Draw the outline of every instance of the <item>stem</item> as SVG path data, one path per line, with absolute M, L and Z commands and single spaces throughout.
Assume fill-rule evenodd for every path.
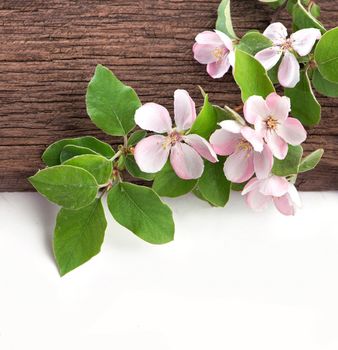
M 124 148 L 127 148 L 128 144 L 128 138 L 126 134 L 123 138 L 124 140 Z
M 123 152 L 121 151 L 123 150 L 119 150 L 112 158 L 110 158 L 111 163 L 112 162 L 121 156 Z

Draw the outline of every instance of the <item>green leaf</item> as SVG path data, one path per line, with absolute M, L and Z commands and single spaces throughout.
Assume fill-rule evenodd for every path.
M 186 194 L 192 191 L 196 184 L 198 180 L 184 180 L 178 177 L 168 161 L 161 171 L 156 174 L 153 184 L 152 188 L 156 191 L 158 195 L 166 197 L 178 197 Z
M 174 224 L 171 210 L 167 205 L 163 203 L 157 194 L 150 188 L 129 183 L 122 182 L 117 184 L 109 191 L 107 200 L 109 209 L 112 215 L 117 222 L 131 231 L 143 240 L 153 244 L 163 244 L 172 241 L 174 237 Z
M 136 111 L 141 105 L 141 103 L 135 91 L 130 87 L 125 85 L 107 68 L 99 64 L 96 68 L 95 74 L 88 86 L 86 97 L 87 112 L 94 124 L 108 134 L 115 136 L 123 136 L 128 134 L 135 126 L 134 116 Z
M 271 93 L 275 91 L 274 87 L 266 72 L 264 68 L 254 57 L 243 51 L 236 49 L 235 54 L 235 60 L 234 77 L 237 84 L 240 88 L 242 93 L 242 99 L 244 103 L 250 96 L 255 95 L 261 96 L 265 98 L 267 96 Z
M 56 142 L 50 145 L 45 151 L 42 156 L 43 162 L 48 166 L 54 166 L 60 164 L 60 155 L 63 149 L 67 145 L 74 145 L 89 148 L 97 153 L 109 158 L 113 157 L 115 153 L 110 145 L 99 140 L 94 137 L 88 136 L 83 137 L 66 139 L 64 139 Z
M 248 182 L 243 182 L 245 183 L 232 183 L 231 186 L 231 190 L 239 192 L 243 191 L 244 188 L 247 183 Z
M 129 155 L 126 158 L 125 163 L 126 169 L 130 175 L 131 175 L 135 178 L 138 178 L 143 179 L 149 181 L 153 180 L 155 176 L 155 174 L 150 173 L 146 173 L 140 170 L 133 156 Z
M 127 145 L 130 147 L 135 145 L 139 142 L 144 138 L 146 137 L 147 133 L 145 130 L 138 130 L 136 131 L 130 135 Z
M 63 165 L 70 165 L 78 167 L 86 170 L 94 176 L 98 184 L 102 185 L 107 183 L 111 177 L 112 173 L 112 162 L 101 156 L 97 155 L 87 154 L 89 155 L 80 155 L 72 158 L 63 163 Z
M 276 9 L 284 4 L 286 0 L 259 0 L 260 2 L 268 4 L 271 8 Z
M 319 149 L 306 156 L 301 162 L 299 168 L 299 172 L 301 173 L 309 171 L 313 169 L 317 166 L 321 159 L 324 153 L 324 151 L 323 149 Z
M 197 134 L 205 138 L 206 139 L 208 139 L 212 133 L 216 128 L 217 124 L 217 117 L 213 106 L 209 101 L 207 93 L 204 98 L 204 104 L 202 110 L 201 110 L 192 126 L 189 133 L 193 134 Z
M 320 7 L 318 4 L 312 3 L 311 7 L 310 8 L 310 12 L 312 16 L 316 18 L 316 19 L 320 17 L 321 12 Z
M 338 83 L 333 83 L 329 81 L 324 78 L 323 77 L 318 70 L 315 70 L 312 77 L 312 81 L 313 85 L 316 90 L 316 91 L 325 96 L 332 97 L 338 97 Z
M 60 157 L 61 164 L 72 158 L 76 156 L 89 154 L 96 155 L 94 154 L 98 155 L 98 153 L 94 151 L 89 148 L 80 146 L 72 145 L 66 145 L 61 152 Z
M 69 209 L 78 209 L 86 206 L 93 202 L 96 197 L 98 190 L 98 185 L 94 177 L 86 170 L 76 167 L 68 165 L 60 165 L 58 166 L 50 167 L 40 171 L 28 179 L 38 192 L 52 202 Z
M 237 46 L 237 48 L 245 52 L 254 56 L 257 53 L 262 50 L 272 46 L 273 45 L 272 41 L 259 32 L 247 32 L 243 37 L 240 41 L 240 42 Z
M 338 28 L 334 28 L 323 35 L 321 39 L 318 43 L 315 50 L 314 56 L 320 72 L 323 77 L 327 80 L 334 83 L 338 83 Z
M 285 159 L 281 160 L 275 158 L 274 161 L 273 170 L 272 168 L 272 173 L 278 176 L 286 176 L 290 175 L 297 174 L 301 160 L 303 152 L 303 148 L 300 146 L 293 146 L 289 145 L 288 148 L 288 153 Z
M 223 170 L 224 162 L 212 163 L 205 161 L 205 168 L 203 174 L 198 182 L 198 189 L 202 196 L 209 202 L 214 206 L 223 207 L 225 206 L 229 199 L 230 193 L 231 183 L 226 178 Z
M 216 105 L 212 106 L 214 107 L 216 113 L 217 123 L 220 123 L 221 121 L 228 120 L 234 120 L 238 122 L 243 125 L 245 125 L 245 122 L 243 118 L 235 111 L 229 107 L 228 106 L 224 106 L 224 108 L 222 108 Z
M 216 23 L 216 29 L 224 33 L 233 39 L 237 39 L 237 35 L 234 31 L 232 24 L 231 15 L 230 4 L 230 0 L 222 0 L 218 8 L 218 17 Z
M 214 206 L 214 205 L 207 200 L 202 194 L 199 189 L 197 185 L 196 186 L 192 191 L 193 194 L 199 199 L 208 203 L 209 205 Z
M 297 30 L 305 28 L 315 28 L 319 29 L 324 34 L 326 30 L 322 24 L 309 12 L 305 9 L 300 0 L 298 0 L 294 5 L 292 9 L 293 24 L 295 28 Z
M 300 120 L 304 125 L 309 126 L 317 125 L 321 118 L 321 107 L 313 93 L 310 81 L 308 77 L 306 72 L 301 71 L 300 76 L 300 81 L 293 89 L 285 88 L 285 95 L 291 99 L 291 115 Z
M 103 208 L 100 199 L 96 199 L 90 205 L 78 210 L 61 209 L 57 217 L 53 244 L 54 252 L 61 276 L 78 267 L 99 253 L 102 245 L 107 224 Z

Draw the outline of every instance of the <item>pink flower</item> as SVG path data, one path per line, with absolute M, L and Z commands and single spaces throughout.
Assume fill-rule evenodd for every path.
M 271 93 L 265 100 L 260 96 L 253 96 L 249 97 L 244 106 L 244 114 L 247 121 L 254 125 L 255 129 L 265 140 L 274 156 L 279 159 L 283 159 L 286 157 L 288 150 L 288 144 L 295 146 L 300 144 L 305 141 L 307 134 L 301 123 L 295 118 L 288 117 L 290 110 L 290 99 L 287 97 L 281 97 L 275 93 Z
M 294 185 L 288 182 L 285 178 L 272 175 L 266 179 L 261 180 L 254 178 L 249 181 L 243 190 L 242 195 L 245 195 L 247 204 L 254 210 L 259 211 L 263 210 L 272 200 L 276 208 L 283 214 L 288 216 L 290 215 L 294 215 L 296 207 L 301 207 L 301 201 L 298 192 Z
M 183 179 L 197 179 L 202 175 L 204 168 L 204 164 L 201 156 L 211 162 L 218 162 L 217 156 L 208 142 L 200 136 L 195 134 L 186 134 L 186 130 L 190 129 L 196 118 L 195 104 L 186 90 L 176 90 L 174 96 L 174 117 L 177 128 L 172 129 L 172 122 L 169 113 L 165 107 L 155 103 L 148 103 L 139 108 L 136 112 L 135 117 L 135 123 L 143 129 L 166 135 L 156 135 L 150 136 L 140 141 L 135 148 L 134 155 L 136 162 L 141 170 L 148 173 L 155 173 L 161 170 L 167 161 L 169 154 L 171 164 L 177 176 Z
M 288 88 L 294 88 L 300 80 L 300 67 L 296 57 L 295 58 L 295 53 L 301 56 L 305 56 L 310 53 L 316 41 L 321 38 L 321 33 L 318 29 L 310 28 L 302 29 L 294 33 L 287 39 L 287 30 L 282 23 L 276 22 L 278 23 L 273 23 L 267 27 L 263 34 L 273 42 L 273 46 L 269 48 L 264 49 L 256 54 L 255 58 L 263 65 L 266 70 L 269 70 L 276 65 L 284 53 L 284 56 L 278 70 L 278 79 L 281 85 Z
M 217 154 L 224 156 L 228 155 L 224 165 L 224 174 L 230 182 L 241 183 L 250 179 L 255 173 L 258 178 L 266 178 L 269 174 L 272 168 L 273 162 L 273 156 L 270 150 L 264 142 L 262 138 L 254 129 L 231 120 L 220 122 L 221 129 L 216 130 L 211 136 L 210 142 Z
M 214 32 L 210 31 L 205 31 L 199 34 L 195 38 L 196 42 L 193 47 L 194 57 L 199 63 L 207 65 L 207 71 L 210 76 L 215 79 L 223 77 L 234 63 L 234 50 L 232 40 L 225 34 L 220 31 L 216 30 Z

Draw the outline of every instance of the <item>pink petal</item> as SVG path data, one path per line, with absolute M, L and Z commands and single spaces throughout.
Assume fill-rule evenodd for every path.
M 281 23 L 279 22 L 278 22 L 270 24 L 263 33 L 263 35 L 269 38 L 276 45 L 280 45 L 284 42 L 287 37 L 287 30 L 285 26 Z
M 193 51 L 195 60 L 202 64 L 208 64 L 212 62 L 216 62 L 218 60 L 217 59 L 214 54 L 214 50 L 217 48 L 213 45 L 211 44 L 203 44 L 195 43 L 193 46 Z
M 227 131 L 233 133 L 238 134 L 240 133 L 243 126 L 239 123 L 237 121 L 231 120 L 226 120 L 221 122 L 218 124 L 222 127 L 221 128 Z
M 292 202 L 290 197 L 288 193 L 280 197 L 274 197 L 273 200 L 276 207 L 280 213 L 287 216 L 291 216 L 295 215 L 295 209 Z
M 263 150 L 263 144 L 264 146 L 263 138 L 253 129 L 250 127 L 246 126 L 241 129 L 241 133 L 244 138 L 251 144 L 255 151 L 260 152 Z
M 291 111 L 291 105 L 290 100 L 288 97 L 284 96 L 282 97 L 275 93 L 271 93 L 266 99 L 266 103 L 270 111 L 270 115 L 275 119 L 281 122 L 281 121 L 285 121 L 288 116 L 290 111 Z
M 258 152 L 254 152 L 254 168 L 256 175 L 258 179 L 265 179 L 270 175 L 273 164 L 273 156 L 271 151 L 267 145 L 264 145 L 264 147 L 263 152 L 259 153 Z
M 299 64 L 297 60 L 293 54 L 287 51 L 286 51 L 279 67 L 278 74 L 278 79 L 280 83 L 283 87 L 291 88 L 295 87 L 300 80 L 300 68 Z
M 249 207 L 255 211 L 261 211 L 265 209 L 271 200 L 273 198 L 270 196 L 266 196 L 261 193 L 257 190 L 256 190 L 249 192 L 246 196 L 246 202 Z
M 158 104 L 154 103 L 146 103 L 138 109 L 135 114 L 135 121 L 137 125 L 143 129 L 153 131 L 159 133 L 170 132 L 172 128 L 172 122 L 169 113 L 166 108 Z
M 270 196 L 279 197 L 287 193 L 289 188 L 289 184 L 287 180 L 283 177 L 281 177 L 273 175 L 266 179 L 261 181 L 259 186 L 259 190 L 262 194 Z
M 210 143 L 217 154 L 220 155 L 224 156 L 229 155 L 235 152 L 237 145 L 241 138 L 241 134 L 235 134 L 227 131 L 223 129 L 218 129 L 211 135 L 210 139 Z
M 194 150 L 198 152 L 200 156 L 201 156 L 211 162 L 214 163 L 218 161 L 217 155 L 211 146 L 205 139 L 198 135 L 194 134 L 188 134 L 190 135 L 184 136 L 184 141 L 189 145 L 194 148 Z
M 148 173 L 155 173 L 161 170 L 165 164 L 167 160 L 169 155 L 170 147 L 163 147 L 166 141 L 166 137 L 159 135 L 154 135 L 146 138 L 142 140 L 136 145 L 134 153 L 135 160 L 141 170 Z
M 218 47 L 223 45 L 223 42 L 218 34 L 219 33 L 217 33 L 213 31 L 203 31 L 196 36 L 195 41 L 199 44 L 210 45 L 214 45 L 214 47 Z
M 227 158 L 224 164 L 224 173 L 228 180 L 235 183 L 240 183 L 244 182 L 248 180 L 252 177 L 254 173 L 253 158 L 253 152 L 249 152 L 242 150 L 234 153 Z
M 194 122 L 196 118 L 196 113 L 195 104 L 186 90 L 181 90 L 177 89 L 174 94 L 174 115 L 176 126 L 179 131 L 187 130 L 191 127 Z
M 186 180 L 191 179 L 195 179 L 199 178 L 202 174 L 204 169 L 204 164 L 202 159 L 194 149 L 188 145 L 180 142 L 177 142 L 171 149 L 170 161 L 173 168 L 178 177 Z
M 300 56 L 304 56 L 308 55 L 311 51 L 316 41 L 320 39 L 321 37 L 321 33 L 319 29 L 311 28 L 305 28 L 307 29 L 302 29 L 294 33 L 290 36 L 290 38 L 292 42 L 292 47 Z
M 244 110 L 243 110 L 245 118 L 249 123 L 254 124 L 256 124 L 255 123 L 257 119 L 262 120 L 264 120 L 268 118 L 270 114 L 270 112 L 263 97 L 254 95 L 248 98 L 244 105 Z
M 215 32 L 218 36 L 224 45 L 229 51 L 233 51 L 233 43 L 231 39 L 224 33 L 218 30 L 215 30 Z
M 263 66 L 266 70 L 269 70 L 277 64 L 280 59 L 282 54 L 282 50 L 277 46 L 273 46 L 275 47 L 270 47 L 262 50 L 258 52 L 255 56 L 256 60 L 258 60 Z
M 287 118 L 285 122 L 277 127 L 276 132 L 283 140 L 290 144 L 294 146 L 299 145 L 306 140 L 307 134 L 307 133 L 303 126 L 300 122 L 299 120 L 289 117 L 291 118 Z
M 250 192 L 259 188 L 260 182 L 256 177 L 254 178 L 252 178 L 245 186 L 241 194 L 244 195 L 245 195 Z
M 268 131 L 266 134 L 266 141 L 270 149 L 275 157 L 281 160 L 285 158 L 287 154 L 288 150 L 288 145 L 282 138 L 277 135 L 275 131 Z
M 302 205 L 301 199 L 297 190 L 295 186 L 291 183 L 289 183 L 289 187 L 288 194 L 289 194 L 292 201 L 297 207 L 301 207 Z
M 220 60 L 219 60 L 216 62 L 209 63 L 207 66 L 207 71 L 210 76 L 214 79 L 222 78 L 228 71 L 230 67 L 230 63 L 228 58 L 226 55 L 225 57 Z

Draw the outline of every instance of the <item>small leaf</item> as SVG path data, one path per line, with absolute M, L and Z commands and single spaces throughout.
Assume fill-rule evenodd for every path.
M 259 32 L 247 32 L 243 37 L 240 41 L 240 42 L 237 46 L 237 48 L 245 52 L 254 56 L 257 53 L 262 50 L 272 46 L 273 45 L 272 41 Z
M 292 9 L 293 23 L 294 26 L 296 30 L 307 28 L 315 28 L 319 29 L 324 34 L 326 30 L 320 21 L 319 21 L 309 12 L 305 9 L 300 0 L 298 0 L 294 5 Z
M 287 1 L 285 0 L 259 0 L 260 2 L 268 4 L 271 8 L 276 9 L 281 6 Z
M 209 202 L 214 206 L 223 207 L 225 206 L 229 199 L 230 193 L 231 183 L 226 178 L 223 170 L 224 162 L 220 162 L 213 164 L 207 161 L 206 160 L 205 165 L 204 173 L 198 182 L 198 189 L 202 196 Z
M 198 115 L 194 123 L 191 128 L 189 133 L 193 134 L 197 134 L 205 138 L 206 139 L 208 139 L 212 133 L 216 128 L 217 124 L 217 117 L 214 109 L 212 104 L 210 104 L 208 97 L 208 95 L 205 95 L 204 100 L 204 105 L 202 109 Z
M 153 185 L 152 187 L 157 194 L 161 196 L 168 197 L 178 197 L 186 194 L 192 191 L 196 184 L 198 180 L 184 180 L 178 177 L 172 168 L 172 167 L 168 161 L 161 171 L 157 173 L 154 179 Z
M 76 156 L 89 154 L 96 155 L 94 154 L 98 155 L 99 154 L 89 148 L 80 146 L 72 145 L 66 145 L 61 152 L 60 157 L 61 164 L 72 158 Z
M 216 114 L 217 119 L 217 123 L 220 123 L 221 121 L 228 120 L 234 120 L 238 122 L 243 125 L 245 125 L 245 122 L 243 118 L 234 110 L 227 106 L 224 106 L 224 108 L 222 108 L 216 105 L 212 106 L 214 107 Z
M 247 53 L 240 50 L 236 48 L 235 56 L 236 54 L 235 62 L 234 77 L 237 84 L 240 88 L 242 93 L 242 99 L 244 103 L 250 96 L 255 95 L 261 96 L 265 98 L 271 93 L 275 91 L 274 87 L 265 70 L 263 66 L 252 56 Z
M 297 174 L 301 160 L 303 152 L 303 148 L 300 146 L 293 146 L 289 145 L 288 152 L 288 153 L 285 159 L 281 160 L 277 159 L 274 159 L 274 163 L 272 171 L 272 173 L 278 176 L 285 176 Z
M 167 205 L 163 203 L 155 192 L 151 188 L 123 182 L 116 185 L 109 191 L 107 200 L 109 209 L 112 215 L 117 222 L 131 231 L 143 240 L 153 244 L 163 244 L 172 241 L 174 237 L 174 224 L 171 210 Z
M 237 35 L 234 31 L 232 24 L 231 15 L 230 4 L 230 0 L 222 0 L 218 8 L 218 17 L 216 23 L 216 29 L 224 33 L 233 39 L 237 39 Z
M 315 50 L 314 56 L 320 72 L 323 77 L 327 80 L 334 83 L 338 83 L 338 28 L 334 28 L 323 35 L 321 39 L 318 43 Z
M 146 137 L 147 133 L 145 130 L 138 130 L 136 131 L 130 135 L 127 145 L 130 147 L 135 145 L 139 142 L 144 138 Z
M 313 169 L 317 166 L 321 159 L 324 153 L 324 151 L 323 149 L 319 149 L 306 156 L 301 162 L 299 168 L 299 173 L 301 173 L 309 171 Z
M 208 203 L 209 205 L 213 207 L 214 205 L 207 200 L 202 194 L 199 189 L 197 185 L 192 191 L 193 194 L 199 199 Z
M 312 15 L 312 16 L 316 18 L 316 19 L 320 17 L 321 12 L 320 7 L 318 4 L 312 3 L 311 7 L 310 8 L 310 12 Z
M 101 156 L 97 155 L 87 154 L 89 155 L 80 155 L 72 158 L 63 163 L 63 165 L 70 165 L 78 167 L 86 170 L 94 176 L 98 184 L 103 185 L 101 184 L 106 184 L 109 180 L 111 176 L 112 172 L 112 162 Z
M 94 177 L 86 170 L 76 167 L 68 165 L 60 165 L 58 166 L 50 167 L 40 171 L 28 179 L 38 192 L 52 202 L 69 209 L 78 209 L 86 206 L 93 202 L 96 197 L 98 190 L 98 185 Z
M 86 97 L 87 112 L 94 124 L 108 134 L 115 136 L 123 136 L 128 134 L 135 126 L 134 116 L 136 111 L 141 105 L 141 103 L 135 91 L 130 87 L 125 85 L 107 68 L 99 64 L 96 69 L 95 74 L 88 86 Z
M 300 74 L 300 81 L 293 89 L 285 88 L 285 95 L 291 99 L 291 115 L 300 120 L 303 125 L 310 126 L 317 125 L 321 118 L 321 107 L 316 98 L 312 90 L 311 84 L 306 72 L 302 71 Z
M 318 70 L 315 70 L 312 77 L 312 81 L 313 85 L 316 90 L 316 91 L 325 96 L 332 97 L 338 97 L 338 83 L 333 83 L 327 80 L 322 76 Z
M 244 191 L 243 190 L 244 188 L 247 183 L 248 182 L 243 182 L 245 183 L 232 183 L 231 186 L 231 190 L 238 192 Z
M 102 245 L 107 224 L 103 208 L 100 199 L 97 199 L 89 205 L 79 210 L 61 209 L 57 217 L 53 244 L 54 252 L 61 276 L 62 276 L 86 262 L 99 253 Z
M 102 155 L 107 158 L 113 157 L 115 153 L 110 145 L 99 140 L 94 137 L 88 136 L 83 137 L 68 139 L 64 139 L 56 142 L 50 145 L 45 151 L 42 156 L 42 161 L 48 166 L 54 166 L 60 164 L 60 155 L 63 149 L 67 145 L 74 145 L 88 148 L 97 153 Z
M 146 173 L 142 171 L 141 171 L 136 162 L 133 156 L 129 155 L 126 158 L 125 163 L 126 169 L 130 175 L 134 176 L 132 177 L 143 179 L 149 181 L 153 180 L 156 174 Z

